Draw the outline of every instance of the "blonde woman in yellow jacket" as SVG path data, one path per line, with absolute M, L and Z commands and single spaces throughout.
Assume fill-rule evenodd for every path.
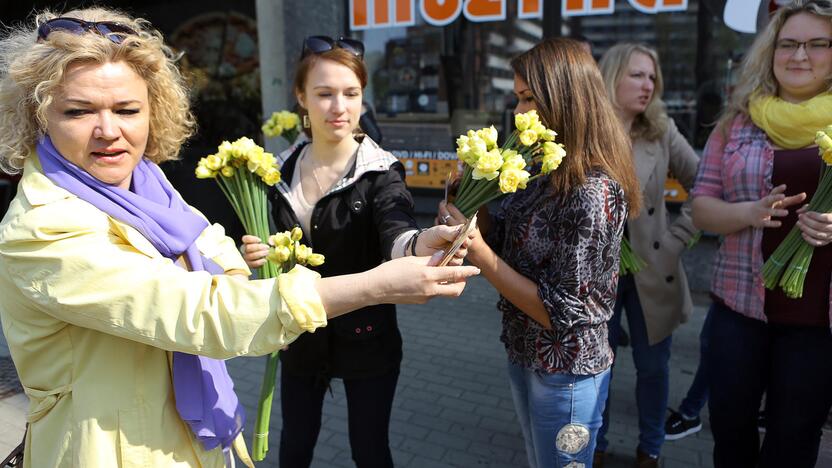
M 375 303 L 422 302 L 435 295 L 459 295 L 467 277 L 478 272 L 474 267 L 432 268 L 424 258 L 406 258 L 388 262 L 368 272 L 324 279 L 300 267 L 276 280 L 248 281 L 249 270 L 229 237 L 181 200 L 155 164 L 175 157 L 194 125 L 181 79 L 159 34 L 143 22 L 103 8 L 71 11 L 60 17 L 50 13 L 39 14 L 35 25 L 19 28 L 0 40 L 0 169 L 23 173 L 18 192 L 0 226 L 0 317 L 13 359 L 30 402 L 24 467 L 116 467 L 221 466 L 232 463 L 231 447 L 250 465 L 241 440 L 242 412 L 222 360 L 238 356 L 268 354 L 327 323 L 327 319 Z M 452 228 L 443 233 L 452 239 Z

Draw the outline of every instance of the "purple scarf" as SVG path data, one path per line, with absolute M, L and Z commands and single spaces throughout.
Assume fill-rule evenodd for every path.
M 162 174 L 157 165 L 143 158 L 132 172 L 131 190 L 125 190 L 116 186 L 103 183 L 60 155 L 49 137 L 45 136 L 38 143 L 36 148 L 44 174 L 54 183 L 104 212 L 113 218 L 129 225 L 143 234 L 162 255 L 174 261 L 183 254 L 194 271 L 207 271 L 213 274 L 223 274 L 223 269 L 200 254 L 194 242 L 209 223 L 188 207 Z M 173 381 L 176 406 L 181 418 L 187 422 L 207 451 L 221 445 L 224 449 L 229 447 L 244 426 L 244 412 L 233 389 L 233 383 L 226 369 L 224 361 L 178 352 L 173 352 Z M 175 314 L 176 310 L 159 312 Z

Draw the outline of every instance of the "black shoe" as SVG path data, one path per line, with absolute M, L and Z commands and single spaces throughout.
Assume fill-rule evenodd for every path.
M 766 431 L 766 427 L 767 421 L 765 411 L 760 411 L 758 415 L 757 422 L 757 424 L 758 432 L 763 433 L 767 432 Z
M 618 345 L 622 347 L 626 347 L 630 345 L 630 338 L 626 331 L 623 327 L 619 327 Z
M 669 409 L 670 414 L 665 423 L 665 440 L 677 440 L 700 431 L 702 428 L 701 418 L 697 417 L 690 419 L 685 419 L 680 412 Z

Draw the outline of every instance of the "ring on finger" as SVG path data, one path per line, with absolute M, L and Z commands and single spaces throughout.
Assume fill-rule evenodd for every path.
M 448 220 L 452 217 L 451 216 L 450 214 L 445 214 L 441 219 L 443 224 L 447 224 Z

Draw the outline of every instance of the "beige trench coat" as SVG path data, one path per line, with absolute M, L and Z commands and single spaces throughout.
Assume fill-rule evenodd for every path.
M 649 343 L 654 344 L 669 336 L 682 323 L 688 320 L 692 311 L 692 302 L 687 279 L 679 257 L 697 231 L 693 225 L 691 217 L 690 200 L 682 205 L 679 216 L 670 224 L 664 198 L 665 182 L 669 171 L 688 192 L 692 189 L 697 171 L 699 157 L 680 133 L 672 119 L 668 119 L 667 131 L 660 139 L 652 141 L 641 139 L 634 141 L 633 150 L 637 173 L 643 196 L 642 210 L 638 217 L 628 220 L 629 239 L 634 251 L 647 263 L 646 267 L 635 275 L 635 281 L 647 328 Z

